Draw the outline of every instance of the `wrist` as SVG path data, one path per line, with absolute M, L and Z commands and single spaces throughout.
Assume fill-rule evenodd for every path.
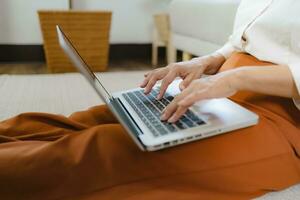
M 218 53 L 214 53 L 206 56 L 193 58 L 193 59 L 189 61 L 195 66 L 204 69 L 203 71 L 207 74 L 211 75 L 217 73 L 220 68 L 225 61 L 225 57 Z
M 205 73 L 211 75 L 215 74 L 219 71 L 220 67 L 224 64 L 225 60 L 225 59 L 221 54 L 217 53 L 214 53 L 209 55 L 205 58 L 207 63 L 208 63 Z
M 192 63 L 195 67 L 203 69 L 204 72 L 207 68 L 208 68 L 210 64 L 210 60 L 206 57 L 208 56 L 203 56 L 205 57 L 197 57 L 192 59 L 191 61 Z
M 242 68 L 238 68 L 240 69 L 234 69 L 227 72 L 230 73 L 229 79 L 229 83 L 232 88 L 237 91 L 247 90 L 246 89 L 245 85 L 246 79 L 246 70 Z

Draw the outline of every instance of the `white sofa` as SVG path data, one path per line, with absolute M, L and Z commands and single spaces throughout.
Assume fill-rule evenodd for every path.
M 234 22 L 235 14 L 240 1 L 241 0 L 173 0 L 170 5 L 169 10 L 171 25 L 173 46 L 177 49 L 195 55 L 199 56 L 208 54 L 216 50 L 226 43 L 232 31 Z

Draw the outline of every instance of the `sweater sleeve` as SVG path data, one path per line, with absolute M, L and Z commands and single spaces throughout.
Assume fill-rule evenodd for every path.
M 236 51 L 235 47 L 229 42 L 227 42 L 223 47 L 216 51 L 216 53 L 218 53 L 225 57 L 225 59 L 228 59 L 233 53 L 234 52 Z
M 294 99 L 294 102 L 297 108 L 300 110 L 300 62 L 295 62 L 297 63 L 289 64 L 289 67 L 292 74 L 298 91 L 299 97 L 298 99 Z

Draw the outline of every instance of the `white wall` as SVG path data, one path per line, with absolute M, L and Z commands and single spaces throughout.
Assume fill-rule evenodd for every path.
M 171 0 L 73 0 L 73 7 L 76 9 L 84 9 L 89 10 L 104 9 L 113 11 L 113 16 L 111 34 L 111 43 L 150 43 L 152 40 L 153 14 L 156 13 L 166 11 Z
M 68 9 L 68 0 L 0 0 L 0 44 L 41 44 L 42 42 L 37 10 L 42 9 Z
M 109 10 L 113 11 L 113 17 L 111 35 L 111 43 L 147 43 L 151 42 L 152 26 L 152 15 L 158 12 L 165 11 L 168 5 L 171 0 L 73 0 L 73 5 L 75 9 L 94 10 Z M 64 9 L 68 8 L 68 0 L 0 0 L 0 44 L 41 44 L 42 42 L 38 18 L 37 14 L 37 10 L 42 9 Z

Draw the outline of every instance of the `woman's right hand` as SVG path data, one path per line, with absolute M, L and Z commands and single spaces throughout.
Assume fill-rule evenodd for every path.
M 216 55 L 207 56 L 203 57 L 195 58 L 189 61 L 174 63 L 169 65 L 165 67 L 156 69 L 144 75 L 146 77 L 140 87 L 145 89 L 145 94 L 149 94 L 154 86 L 158 82 L 156 81 L 163 80 L 161 85 L 159 94 L 156 99 L 161 99 L 165 93 L 169 85 L 178 77 L 182 78 L 184 80 L 180 84 L 180 89 L 183 90 L 194 80 L 200 78 L 203 73 L 212 74 L 216 73 L 221 65 L 223 64 L 225 60 L 223 56 L 218 54 Z

